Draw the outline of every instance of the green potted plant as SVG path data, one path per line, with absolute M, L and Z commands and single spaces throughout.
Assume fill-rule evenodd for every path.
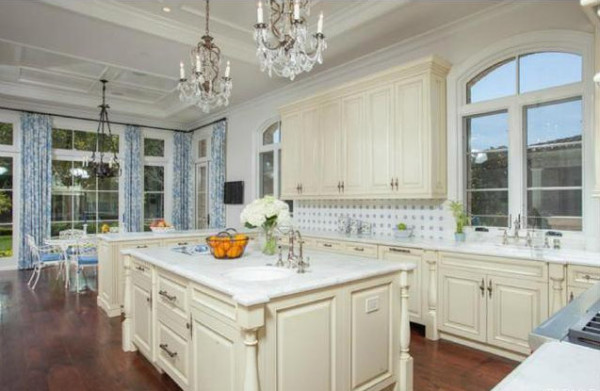
M 455 238 L 456 241 L 463 242 L 465 241 L 465 234 L 463 230 L 464 226 L 469 224 L 469 217 L 465 212 L 464 207 L 462 203 L 457 201 L 451 201 L 449 205 L 456 223 Z
M 401 222 L 394 226 L 393 232 L 394 230 L 394 235 L 396 239 L 404 239 L 408 238 L 412 236 L 412 229 L 408 228 L 406 224 L 402 222 Z

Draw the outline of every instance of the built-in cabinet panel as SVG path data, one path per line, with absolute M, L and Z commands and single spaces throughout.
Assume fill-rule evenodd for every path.
M 446 196 L 446 174 L 438 170 L 446 171 L 445 84 L 444 78 L 450 68 L 446 63 L 436 58 L 429 58 L 424 60 L 399 67 L 282 108 L 282 176 L 284 180 L 282 196 L 290 199 L 313 198 L 367 198 L 375 196 L 387 198 L 442 198 Z M 321 151 L 320 160 L 314 156 L 314 141 L 320 143 Z M 301 168 L 291 166 L 299 161 L 303 163 Z M 303 119 L 298 122 L 298 115 Z
M 446 332 L 481 342 L 486 342 L 486 308 L 485 285 L 485 275 L 470 272 L 463 270 L 456 270 L 441 268 L 439 275 L 440 320 L 439 329 Z
M 530 352 L 529 343 L 529 333 L 548 317 L 548 295 L 547 284 L 540 282 L 523 281 L 513 278 L 489 276 L 487 290 L 488 299 L 487 330 L 488 343 L 499 347 L 513 350 L 517 349 L 526 354 Z
M 277 391 L 300 391 L 313 390 L 336 391 L 336 340 L 337 336 L 335 298 L 331 298 L 280 310 L 276 312 L 277 342 Z
M 133 341 L 140 351 L 142 351 L 147 357 L 153 357 L 153 351 L 152 346 L 153 340 L 152 327 L 153 323 L 152 312 L 152 302 L 151 287 L 145 286 L 134 281 L 133 285 L 132 300 L 132 309 L 136 314 L 133 320 Z

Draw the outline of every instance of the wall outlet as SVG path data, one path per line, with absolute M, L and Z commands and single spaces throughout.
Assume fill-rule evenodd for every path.
M 376 297 L 367 298 L 365 302 L 365 312 L 368 313 L 374 312 L 379 310 L 379 296 L 374 296 Z

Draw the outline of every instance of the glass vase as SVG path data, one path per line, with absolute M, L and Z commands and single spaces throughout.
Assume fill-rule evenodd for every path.
M 275 227 L 268 227 L 270 228 L 263 227 L 260 233 L 260 238 L 261 250 L 263 254 L 268 255 L 274 255 L 277 251 L 277 238 L 275 234 Z

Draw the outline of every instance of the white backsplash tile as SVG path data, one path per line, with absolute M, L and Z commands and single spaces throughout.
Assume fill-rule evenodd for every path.
M 302 200 L 294 202 L 294 217 L 295 223 L 301 230 L 337 231 L 337 220 L 339 216 L 346 216 L 373 224 L 373 235 L 393 236 L 393 227 L 401 222 L 414 229 L 414 237 L 428 239 L 447 239 L 452 236 L 453 222 L 450 212 L 444 207 L 444 200 Z

